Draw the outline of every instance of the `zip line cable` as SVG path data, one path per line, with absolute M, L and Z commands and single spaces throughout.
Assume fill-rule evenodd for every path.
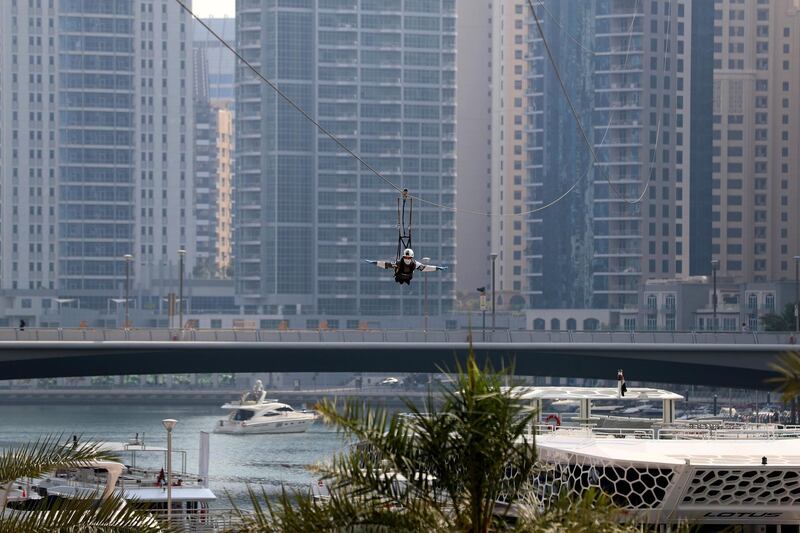
M 358 161 L 366 168 L 398 192 L 402 192 L 402 188 L 397 186 L 348 147 L 331 132 L 323 126 L 297 104 L 273 82 L 267 78 L 246 59 L 232 46 L 219 35 L 206 23 L 194 14 L 192 10 L 184 4 L 183 0 L 176 0 L 181 7 L 193 18 L 197 21 L 222 44 L 229 50 L 246 66 L 259 78 L 271 88 L 288 104 L 316 127 L 321 132 L 333 141 L 342 149 Z
M 594 165 L 602 165 L 594 146 L 590 141 L 567 90 L 559 69 L 549 44 L 544 34 L 540 19 L 533 4 L 532 0 L 527 0 L 528 5 L 533 16 L 537 29 L 549 61 L 553 68 L 563 94 L 583 140 L 589 152 Z M 649 186 L 649 175 L 652 171 L 652 166 L 648 171 L 644 189 L 641 195 L 635 200 L 629 200 L 618 190 L 615 184 L 611 181 L 609 173 L 606 171 L 606 181 L 611 189 L 619 199 L 628 204 L 634 205 L 641 202 Z M 632 32 L 634 25 L 632 21 L 629 33 L 629 54 L 632 37 Z M 634 23 L 637 14 L 634 14 Z M 608 127 L 610 127 L 611 121 L 610 118 Z
M 338 145 L 344 151 L 359 162 L 373 174 L 382 180 L 395 190 L 402 193 L 403 189 L 395 184 L 348 147 L 331 132 L 324 127 L 308 113 L 297 104 L 273 82 L 267 78 L 232 46 L 201 19 L 181 0 L 175 0 L 192 18 L 198 21 L 201 25 L 240 61 L 251 70 L 254 74 L 271 88 L 286 102 L 319 130 Z M 517 218 L 543 211 L 557 204 L 573 191 L 588 173 L 591 167 L 577 181 L 562 194 L 544 205 L 531 210 L 519 213 L 501 214 L 455 207 L 442 204 L 414 195 L 409 194 L 408 197 L 434 207 L 455 212 L 460 212 L 489 217 L 500 217 Z
M 296 103 L 273 82 L 266 77 L 240 53 L 199 17 L 181 0 L 175 0 L 181 7 L 185 11 L 226 48 L 241 62 L 288 104 L 350 156 L 354 158 L 373 174 L 393 189 L 402 193 L 403 188 L 398 186 L 386 177 L 345 144 L 334 134 L 322 125 L 312 116 Z M 573 191 L 593 167 L 591 165 L 584 174 L 577 180 L 563 193 L 546 204 L 525 212 L 505 214 L 496 214 L 489 212 L 459 208 L 442 204 L 414 195 L 408 196 L 431 206 L 455 212 L 459 211 L 472 214 L 489 217 L 505 217 L 512 218 L 521 217 L 543 211 L 557 204 Z M 530 0 L 528 1 L 550 60 L 556 70 L 556 74 L 569 104 L 571 111 L 577 122 L 584 140 L 589 148 L 594 164 L 598 163 L 597 156 L 587 137 L 565 88 L 541 29 L 541 25 Z
M 575 120 L 581 135 L 589 151 L 593 161 L 597 164 L 598 160 L 594 148 L 587 135 L 567 90 L 556 63 L 549 45 L 545 37 L 540 20 L 531 0 L 527 0 L 528 4 L 533 15 L 536 26 L 549 60 L 554 69 L 557 80 L 566 99 L 569 109 Z

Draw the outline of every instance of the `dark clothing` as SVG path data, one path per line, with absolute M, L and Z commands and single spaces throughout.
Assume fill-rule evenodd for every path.
M 26 323 L 24 320 L 20 320 L 19 325 L 19 327 L 20 331 L 24 331 L 25 325 L 26 327 Z
M 405 283 L 409 285 L 413 277 L 413 273 L 416 268 L 416 262 L 414 261 L 407 265 L 402 259 L 395 265 L 395 281 L 401 284 Z

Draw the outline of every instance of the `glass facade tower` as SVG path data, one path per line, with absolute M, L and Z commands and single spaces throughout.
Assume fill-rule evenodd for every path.
M 113 292 L 126 267 L 121 257 L 135 252 L 134 172 L 135 102 L 134 77 L 134 6 L 131 2 L 111 1 L 106 4 L 62 1 L 60 5 L 59 68 L 60 87 L 58 93 L 60 105 L 59 150 L 59 286 L 68 292 L 77 291 L 87 295 Z M 100 301 L 83 303 L 101 309 L 106 303 L 101 295 Z
M 237 3 L 237 44 L 244 55 L 290 97 L 394 183 L 431 202 L 452 206 L 455 202 L 455 10 L 454 0 L 243 0 Z M 397 192 L 351 157 L 283 101 L 243 65 L 237 65 L 235 248 L 236 288 L 248 312 L 331 315 L 419 315 L 423 313 L 423 273 L 410 288 L 396 284 L 389 273 L 363 263 L 362 258 L 394 259 L 397 241 Z M 413 238 L 416 256 L 451 268 L 428 276 L 428 302 L 431 316 L 451 310 L 454 297 L 455 228 L 453 211 L 415 201 Z

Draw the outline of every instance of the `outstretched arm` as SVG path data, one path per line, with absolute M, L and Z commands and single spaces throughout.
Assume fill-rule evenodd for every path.
M 395 267 L 394 263 L 390 261 L 377 260 L 365 260 L 365 262 L 376 265 L 380 268 L 386 269 L 390 269 Z
M 431 265 L 426 265 L 418 262 L 417 266 L 417 270 L 424 272 L 432 272 L 441 270 L 445 270 L 448 268 L 446 267 Z

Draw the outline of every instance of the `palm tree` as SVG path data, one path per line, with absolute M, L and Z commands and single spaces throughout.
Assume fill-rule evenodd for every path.
M 320 412 L 348 438 L 357 442 L 320 469 L 330 493 L 329 499 L 316 500 L 308 493 L 282 494 L 277 502 L 270 501 L 265 491 L 249 491 L 254 513 L 240 515 L 243 524 L 236 531 L 450 531 L 484 533 L 490 531 L 546 531 L 533 527 L 537 520 L 553 525 L 556 518 L 587 525 L 581 531 L 614 532 L 639 530 L 618 524 L 616 510 L 605 500 L 595 498 L 580 506 L 561 504 L 562 514 L 555 518 L 534 512 L 535 503 L 526 501 L 530 493 L 521 481 L 530 479 L 535 472 L 535 451 L 533 435 L 527 432 L 535 414 L 518 400 L 513 388 L 502 387 L 510 372 L 494 372 L 489 364 L 481 371 L 471 352 L 464 369 L 459 368 L 455 382 L 450 387 L 442 386 L 442 399 L 437 402 L 429 395 L 423 412 L 407 401 L 408 415 L 389 414 L 385 409 L 366 409 L 360 401 L 349 400 L 340 405 L 326 400 L 319 407 Z M 502 514 L 512 508 L 528 508 L 531 519 L 509 520 Z M 613 528 L 602 527 L 607 521 Z
M 59 531 L 67 531 L 76 533 L 89 532 L 136 532 L 167 531 L 145 513 L 124 502 L 119 496 L 113 495 L 98 501 L 93 498 L 62 499 L 54 504 L 45 499 L 26 507 L 25 511 L 15 512 L 7 509 L 8 495 L 16 480 L 28 477 L 36 477 L 58 469 L 86 467 L 99 460 L 114 460 L 114 458 L 101 450 L 98 444 L 85 443 L 78 446 L 53 436 L 43 438 L 35 442 L 0 451 L 0 489 L 2 496 L 0 503 L 0 533 L 33 533 Z
M 796 352 L 786 352 L 778 356 L 775 362 L 770 362 L 769 367 L 780 375 L 768 379 L 767 382 L 777 384 L 783 402 L 791 404 L 791 418 L 793 424 L 797 424 L 797 398 L 800 393 L 800 353 Z
M 775 331 L 782 332 L 793 331 L 795 326 L 794 308 L 794 304 L 790 303 L 785 305 L 783 312 L 779 314 L 773 312 L 761 316 L 761 320 L 765 331 Z

